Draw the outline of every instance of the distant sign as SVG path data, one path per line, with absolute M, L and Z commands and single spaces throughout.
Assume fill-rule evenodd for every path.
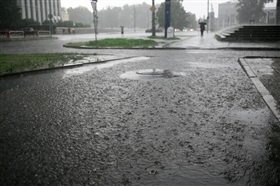
M 53 16 L 52 14 L 49 14 L 48 17 L 50 20 L 54 17 Z
M 149 9 L 153 12 L 156 10 L 155 6 L 153 6 Z
M 50 31 L 38 31 L 38 37 L 50 37 L 51 35 Z
M 174 28 L 173 27 L 169 27 L 167 30 L 167 38 L 173 38 L 174 36 Z
M 9 32 L 10 38 L 24 38 L 24 32 L 22 31 L 11 31 Z

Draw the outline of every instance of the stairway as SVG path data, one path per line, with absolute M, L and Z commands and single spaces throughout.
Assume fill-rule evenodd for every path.
M 216 34 L 216 39 L 220 41 L 229 41 L 244 42 L 253 41 L 258 42 L 256 41 L 267 42 L 276 42 L 280 41 L 280 25 L 241 25 L 243 26 L 238 26 L 229 28 L 224 30 L 219 33 Z

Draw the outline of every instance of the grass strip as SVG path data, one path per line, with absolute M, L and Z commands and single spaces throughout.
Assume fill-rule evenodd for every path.
M 169 40 L 180 40 L 180 38 L 175 37 L 167 38 L 160 36 L 148 36 L 149 39 L 156 39 Z
M 143 47 L 156 46 L 157 44 L 157 42 L 153 40 L 139 39 L 135 39 L 117 38 L 108 38 L 110 39 L 105 39 L 94 41 L 85 42 L 71 43 L 65 44 L 68 46 L 79 47 L 84 46 L 100 48 L 105 47 L 117 47 L 124 48 L 139 47 Z
M 20 72 L 20 71 L 37 69 L 41 67 L 46 67 L 50 68 L 53 67 L 58 64 L 63 64 L 67 63 L 71 61 L 75 61 L 83 58 L 83 56 L 75 53 L 48 53 L 46 54 L 1 54 L 0 57 L 0 75 L 6 74 L 9 73 Z

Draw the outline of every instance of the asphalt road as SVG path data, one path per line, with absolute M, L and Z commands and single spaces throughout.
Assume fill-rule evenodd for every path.
M 279 122 L 267 106 L 258 92 L 237 61 L 238 57 L 251 56 L 277 56 L 278 52 L 264 51 L 183 50 L 81 50 L 67 49 L 61 48 L 61 40 L 28 43 L 18 42 L 16 52 L 40 52 L 39 46 L 44 46 L 42 52 L 94 52 L 138 56 L 133 59 L 112 62 L 104 64 L 86 66 L 72 69 L 52 70 L 41 73 L 32 73 L 19 76 L 0 78 L 0 182 L 4 185 L 247 185 L 278 185 L 280 176 L 279 157 L 280 145 Z M 166 69 L 172 72 L 167 76 L 153 76 L 136 74 L 144 70 L 152 72 L 152 68 L 157 72 Z M 13 51 L 14 43 L 1 43 L 1 53 Z

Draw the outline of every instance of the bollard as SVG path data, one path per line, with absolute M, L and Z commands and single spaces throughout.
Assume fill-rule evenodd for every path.
M 121 26 L 121 33 L 123 36 L 124 32 L 124 26 Z

